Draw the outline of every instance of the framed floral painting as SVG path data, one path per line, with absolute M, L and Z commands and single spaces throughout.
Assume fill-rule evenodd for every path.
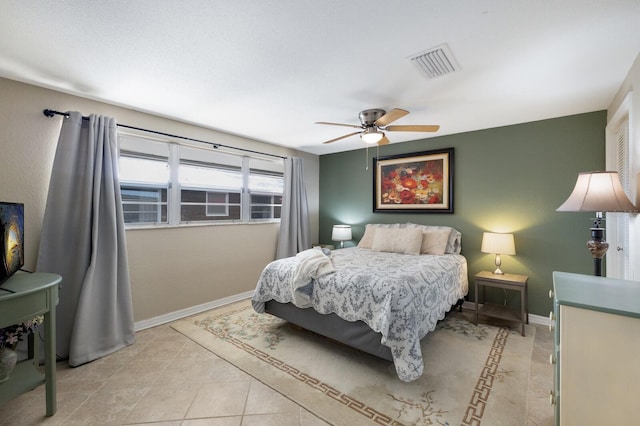
M 373 212 L 412 212 L 453 213 L 453 166 L 454 148 L 374 158 L 374 193 Z

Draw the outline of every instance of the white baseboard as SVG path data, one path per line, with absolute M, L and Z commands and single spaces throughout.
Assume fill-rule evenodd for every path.
M 169 313 L 148 319 L 139 321 L 134 323 L 134 330 L 137 332 L 149 328 L 168 323 L 177 320 L 209 310 L 250 298 L 253 296 L 254 291 L 249 291 L 244 293 L 205 303 Z
M 549 317 L 541 316 L 533 314 L 529 314 L 529 323 L 542 325 L 547 326 L 549 325 Z M 462 307 L 468 310 L 475 311 L 475 302 L 465 301 Z M 479 303 L 479 307 L 483 306 Z
M 209 302 L 180 310 L 134 323 L 134 330 L 139 331 L 174 321 L 209 310 L 250 298 L 253 296 L 253 290 L 240 294 Z M 549 326 L 549 318 L 533 314 L 529 314 L 529 322 L 535 324 Z M 463 309 L 475 311 L 475 302 L 465 301 L 462 307 Z

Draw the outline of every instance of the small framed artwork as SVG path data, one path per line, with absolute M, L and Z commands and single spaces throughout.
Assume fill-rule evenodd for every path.
M 373 179 L 374 189 L 373 212 L 398 212 L 453 213 L 453 168 L 454 148 L 374 158 L 374 174 Z

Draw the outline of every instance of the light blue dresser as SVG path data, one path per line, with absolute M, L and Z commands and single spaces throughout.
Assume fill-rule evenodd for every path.
M 554 351 L 550 359 L 554 367 L 554 388 L 551 393 L 551 401 L 555 406 L 555 425 L 571 426 L 640 424 L 640 282 L 560 272 L 553 272 L 553 290 L 550 294 L 554 301 L 554 309 L 550 316 L 550 327 L 554 332 Z

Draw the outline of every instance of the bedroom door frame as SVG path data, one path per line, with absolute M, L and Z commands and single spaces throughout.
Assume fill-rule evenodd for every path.
M 640 152 L 640 141 L 634 141 L 633 136 L 631 114 L 632 93 L 630 91 L 607 123 L 605 134 L 605 162 L 607 170 L 618 171 L 623 188 L 631 200 L 637 205 L 639 200 L 634 200 L 633 194 L 637 191 L 637 185 L 633 178 L 640 170 L 640 165 L 633 161 L 635 152 Z M 636 258 L 639 248 L 634 237 L 640 230 L 636 219 L 637 215 L 625 213 L 608 213 L 606 219 L 606 225 L 607 231 L 606 238 L 610 245 L 606 258 L 606 277 L 634 280 L 640 278 L 637 268 L 630 259 Z

